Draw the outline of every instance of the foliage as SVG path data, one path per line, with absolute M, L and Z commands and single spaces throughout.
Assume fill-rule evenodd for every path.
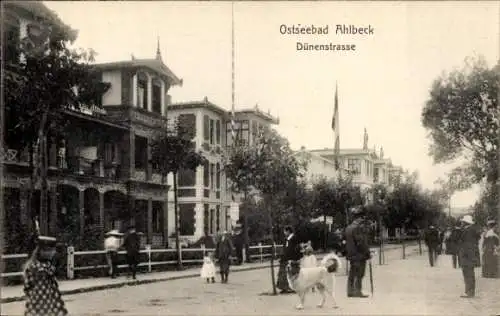
M 205 159 L 202 153 L 195 150 L 192 140 L 192 135 L 177 120 L 171 125 L 167 125 L 167 127 L 160 132 L 157 133 L 152 141 L 151 148 L 151 161 L 154 169 L 159 171 L 162 175 L 166 176 L 169 172 L 177 173 L 182 169 L 196 170 L 196 168 L 204 163 Z
M 498 221 L 498 212 L 499 198 L 500 192 L 496 189 L 494 185 L 489 185 L 486 189 L 482 194 L 480 198 L 473 207 L 474 213 L 474 217 L 477 224 L 481 225 L 485 225 L 488 220 L 494 220 Z
M 45 136 L 48 132 L 53 135 L 63 132 L 63 128 L 67 123 L 63 114 L 65 110 L 72 108 L 78 109 L 82 105 L 99 105 L 101 96 L 109 89 L 109 84 L 101 82 L 99 74 L 90 64 L 94 59 L 95 51 L 75 50 L 68 47 L 76 38 L 75 32 L 63 27 L 52 27 L 59 22 L 50 17 L 46 17 L 41 21 L 42 31 L 39 37 L 23 41 L 16 49 L 16 55 L 22 57 L 14 60 L 6 60 L 4 72 L 5 104 L 7 144 L 15 146 L 23 146 L 35 143 L 38 139 L 40 129 Z
M 484 179 L 493 184 L 498 177 L 498 141 L 499 124 L 498 117 L 498 92 L 500 80 L 500 72 L 498 68 L 489 68 L 483 58 L 467 59 L 463 68 L 444 75 L 435 80 L 430 91 L 430 97 L 425 106 L 422 113 L 422 122 L 433 142 L 430 148 L 430 153 L 437 164 L 462 159 L 466 161 L 463 165 L 453 170 L 452 174 L 455 178 L 453 185 L 458 189 L 464 189 Z

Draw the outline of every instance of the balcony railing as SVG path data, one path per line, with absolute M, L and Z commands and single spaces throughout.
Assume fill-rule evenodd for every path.
M 134 180 L 138 181 L 142 181 L 145 182 L 146 180 L 146 172 L 143 170 L 135 170 L 134 176 Z

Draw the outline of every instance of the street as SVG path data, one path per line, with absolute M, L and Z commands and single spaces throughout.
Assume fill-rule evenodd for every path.
M 320 298 L 317 292 L 307 296 L 304 310 L 298 312 L 294 307 L 298 299 L 294 294 L 274 296 L 262 295 L 271 292 L 270 274 L 268 269 L 232 273 L 228 284 L 207 284 L 199 278 L 190 278 L 115 289 L 64 296 L 69 312 L 74 315 L 166 315 L 170 314 L 195 315 L 354 315 L 424 315 L 494 315 L 500 313 L 499 279 L 486 279 L 479 277 L 480 270 L 476 270 L 478 293 L 478 297 L 471 299 L 458 298 L 463 291 L 463 284 L 461 270 L 451 268 L 450 258 L 446 255 L 441 257 L 437 267 L 429 268 L 426 253 L 422 255 L 413 255 L 404 260 L 391 260 L 384 266 L 373 265 L 375 285 L 375 293 L 373 297 L 364 299 L 346 298 L 346 276 L 342 272 L 338 275 L 336 288 L 338 309 L 333 309 L 330 301 L 321 309 L 315 307 Z M 23 313 L 24 302 L 15 302 L 2 305 L 2 315 L 19 315 Z M 364 293 L 370 294 L 368 270 L 364 282 Z

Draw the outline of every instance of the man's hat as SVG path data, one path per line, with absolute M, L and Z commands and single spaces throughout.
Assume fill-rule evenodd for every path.
M 57 239 L 53 237 L 47 236 L 38 236 L 37 242 L 38 246 L 43 247 L 55 247 L 57 242 Z
M 471 215 L 465 215 L 461 220 L 461 221 L 471 225 L 474 224 L 474 221 Z
M 488 220 L 487 223 L 487 225 L 495 225 L 497 222 L 494 220 Z
M 350 213 L 354 216 L 361 216 L 365 215 L 365 211 L 363 207 L 361 206 L 355 206 L 350 209 Z

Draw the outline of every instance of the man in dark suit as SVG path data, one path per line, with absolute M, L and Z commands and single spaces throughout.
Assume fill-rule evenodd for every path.
M 369 296 L 362 293 L 362 280 L 365 274 L 366 266 L 366 261 L 371 258 L 370 248 L 369 248 L 367 231 L 364 222 L 365 211 L 363 207 L 355 207 L 351 209 L 351 214 L 354 220 L 346 229 L 345 233 L 347 258 L 349 261 L 350 266 L 348 278 L 348 297 L 357 297 L 364 298 Z
M 300 243 L 291 226 L 286 226 L 284 229 L 285 240 L 284 242 L 283 251 L 281 256 L 279 269 L 278 274 L 277 287 L 281 290 L 280 292 L 281 294 L 292 293 L 293 291 L 289 286 L 287 277 L 286 268 L 288 261 L 297 261 L 301 259 L 302 255 Z
M 128 230 L 128 232 L 123 243 L 123 247 L 126 249 L 127 255 L 126 255 L 130 273 L 132 274 L 132 279 L 136 279 L 137 266 L 138 266 L 140 259 L 140 236 L 136 231 L 135 226 L 131 225 Z
M 438 257 L 438 250 L 440 243 L 440 234 L 436 227 L 432 225 L 431 225 L 425 230 L 424 235 L 424 240 L 427 247 L 428 247 L 429 263 L 431 267 L 434 267 Z
M 459 239 L 458 248 L 459 261 L 463 274 L 465 286 L 465 293 L 460 297 L 465 298 L 470 298 L 475 296 L 475 273 L 474 268 L 480 266 L 479 241 L 481 236 L 478 228 L 474 224 L 472 216 L 466 215 L 461 219 L 462 229 Z

